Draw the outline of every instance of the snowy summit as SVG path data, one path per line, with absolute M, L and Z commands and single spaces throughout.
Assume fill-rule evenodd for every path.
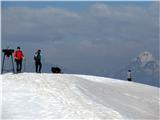
M 131 70 L 132 74 L 132 79 L 135 83 L 136 82 L 149 85 L 153 86 L 160 87 L 159 70 L 160 66 L 159 64 L 159 60 L 158 60 L 152 55 L 153 54 L 147 51 L 145 51 L 143 52 L 138 55 L 133 59 L 131 61 L 128 65 L 124 66 L 124 67 L 113 74 L 112 77 L 119 79 L 125 80 L 126 79 L 126 75 L 128 70 Z
M 113 119 L 147 119 L 158 120 L 158 100 L 159 102 L 158 94 L 159 88 L 141 84 L 113 79 L 93 76 L 82 75 L 60 74 L 46 74 L 44 73 L 40 74 L 30 73 L 12 74 L 10 73 L 1 75 L 2 77 L 2 85 L 3 89 L 2 93 L 2 104 L 3 102 L 2 111 L 2 119 L 10 119 L 8 120 L 16 119 L 28 119 L 32 120 L 39 119 L 75 119 Z
M 138 57 L 142 64 L 143 67 L 145 65 L 149 62 L 151 62 L 155 60 L 151 53 L 147 51 L 146 51 L 142 53 L 138 56 Z

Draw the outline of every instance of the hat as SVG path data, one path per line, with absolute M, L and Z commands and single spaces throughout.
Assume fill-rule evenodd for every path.
M 39 48 L 37 52 L 41 52 L 41 50 Z

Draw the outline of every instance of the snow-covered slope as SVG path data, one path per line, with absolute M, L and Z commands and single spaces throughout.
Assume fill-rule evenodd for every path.
M 158 93 L 159 89 L 155 87 L 124 81 L 114 79 L 82 75 L 56 74 L 37 74 L 33 73 L 11 74 L 12 73 L 2 75 L 2 106 L 2 119 L 28 119 L 32 120 L 36 119 L 40 120 L 41 119 L 90 119 L 130 119 L 128 118 L 137 119 L 158 119 L 158 101 L 159 103 Z

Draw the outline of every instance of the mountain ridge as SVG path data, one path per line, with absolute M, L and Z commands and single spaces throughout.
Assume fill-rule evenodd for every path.
M 150 85 L 160 87 L 159 80 L 159 64 L 158 60 L 156 60 L 150 52 L 146 51 L 142 52 L 136 57 L 137 58 L 132 59 L 130 63 L 126 66 L 125 65 L 122 69 L 118 70 L 114 75 L 111 76 L 113 77 L 125 80 L 127 79 L 127 71 L 130 70 L 132 71 L 132 74 L 133 78 L 132 76 L 133 81 L 141 83 Z

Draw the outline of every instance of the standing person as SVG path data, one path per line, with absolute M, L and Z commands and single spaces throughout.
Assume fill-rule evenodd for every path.
M 128 70 L 127 76 L 128 75 L 127 79 L 128 81 L 132 81 L 131 72 L 131 70 Z
M 23 53 L 20 49 L 20 47 L 17 47 L 17 49 L 14 54 L 15 61 L 16 63 L 16 67 L 17 73 L 20 73 L 22 69 L 22 62 L 24 58 L 24 54 Z
M 36 70 L 37 73 L 41 73 L 42 64 L 41 61 L 41 50 L 39 50 L 35 53 L 34 57 Z

